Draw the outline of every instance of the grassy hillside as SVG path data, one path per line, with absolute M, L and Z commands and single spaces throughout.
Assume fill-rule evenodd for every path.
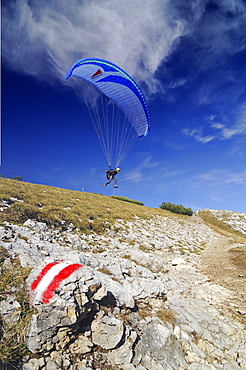
M 215 231 L 220 233 L 221 235 L 228 236 L 233 238 L 233 243 L 237 242 L 240 243 L 244 243 L 245 241 L 245 235 L 231 226 L 227 223 L 228 219 L 228 217 L 226 211 L 222 211 L 223 217 L 222 216 L 220 220 L 210 209 L 199 210 L 199 215 L 203 220 L 205 223 Z
M 136 217 L 147 218 L 156 214 L 161 215 L 167 214 L 171 217 L 176 217 L 169 212 L 159 209 L 150 208 L 133 203 L 120 201 L 111 197 L 107 197 L 102 195 L 68 190 L 42 185 L 38 185 L 10 179 L 0 178 L 0 205 L 1 209 L 0 216 L 0 223 L 6 221 L 21 224 L 28 219 L 35 219 L 39 221 L 46 222 L 48 226 L 53 226 L 59 228 L 66 228 L 71 222 L 77 228 L 84 232 L 94 231 L 95 232 L 102 232 L 118 218 L 125 220 L 132 220 Z
M 131 202 L 126 198 L 120 199 L 120 197 L 114 198 L 97 194 L 68 190 L 49 186 L 33 184 L 11 179 L 0 178 L 0 225 L 5 221 L 22 224 L 28 219 L 34 219 L 38 221 L 45 222 L 48 226 L 62 229 L 66 229 L 70 223 L 83 232 L 94 232 L 99 233 L 103 232 L 114 223 L 116 219 L 122 219 L 126 221 L 133 221 L 136 217 L 143 218 L 149 218 L 158 215 L 166 216 L 173 218 L 190 219 L 189 216 L 175 214 L 159 208 L 151 208 L 140 205 L 141 202 L 135 201 Z M 224 235 L 235 237 L 240 242 L 245 239 L 245 235 L 233 229 L 226 223 L 219 219 L 208 210 L 200 210 L 199 215 L 208 226 Z

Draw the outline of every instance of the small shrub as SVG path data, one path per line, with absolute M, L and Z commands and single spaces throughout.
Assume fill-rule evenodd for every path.
M 111 196 L 111 198 L 117 199 L 119 200 L 128 202 L 140 205 L 144 205 L 145 204 L 141 202 L 136 200 L 132 200 L 125 197 L 119 196 Z
M 172 203 L 168 202 L 163 202 L 159 207 L 162 209 L 167 210 L 174 213 L 181 214 L 185 215 L 192 216 L 193 212 L 191 208 L 186 208 L 182 205 L 176 205 Z

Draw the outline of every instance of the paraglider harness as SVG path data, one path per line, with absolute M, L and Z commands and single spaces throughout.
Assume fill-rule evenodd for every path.
M 110 168 L 109 170 L 106 170 L 106 176 L 109 181 L 105 184 L 103 185 L 106 186 L 111 183 L 112 183 L 112 179 L 114 182 L 114 187 L 117 188 L 118 188 L 117 183 L 117 181 L 115 177 L 120 170 L 120 168 L 117 168 L 114 170 Z
M 106 170 L 106 176 L 107 178 L 110 182 L 111 183 L 114 177 L 118 172 L 113 169 L 108 169 L 110 170 Z

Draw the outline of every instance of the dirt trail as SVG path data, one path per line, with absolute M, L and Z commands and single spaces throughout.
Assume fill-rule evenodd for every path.
M 240 258 L 240 252 L 232 251 L 233 246 L 231 238 L 215 233 L 217 238 L 214 243 L 213 243 L 205 249 L 201 255 L 200 264 L 201 272 L 210 278 L 211 282 L 218 284 L 226 288 L 232 292 L 230 299 L 227 303 L 229 311 L 234 318 L 246 325 L 246 261 Z

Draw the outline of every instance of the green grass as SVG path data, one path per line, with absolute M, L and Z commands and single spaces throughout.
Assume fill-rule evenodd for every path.
M 5 221 L 17 224 L 22 224 L 28 219 L 34 219 L 38 221 L 44 222 L 50 227 L 64 229 L 71 223 L 82 232 L 88 233 L 92 231 L 98 233 L 102 233 L 115 223 L 116 219 L 122 219 L 125 221 L 133 221 L 136 217 L 143 218 L 149 218 L 155 215 L 159 215 L 172 217 L 169 212 L 154 208 L 150 208 L 129 202 L 119 202 L 119 200 L 111 197 L 107 197 L 102 195 L 69 190 L 42 185 L 38 185 L 4 178 L 0 178 L 0 201 L 6 201 L 10 205 L 0 212 L 0 225 Z
M 125 197 L 119 196 L 111 196 L 111 198 L 117 199 L 119 200 L 128 202 L 140 205 L 144 205 L 145 204 L 141 202 L 136 200 L 132 200 Z

